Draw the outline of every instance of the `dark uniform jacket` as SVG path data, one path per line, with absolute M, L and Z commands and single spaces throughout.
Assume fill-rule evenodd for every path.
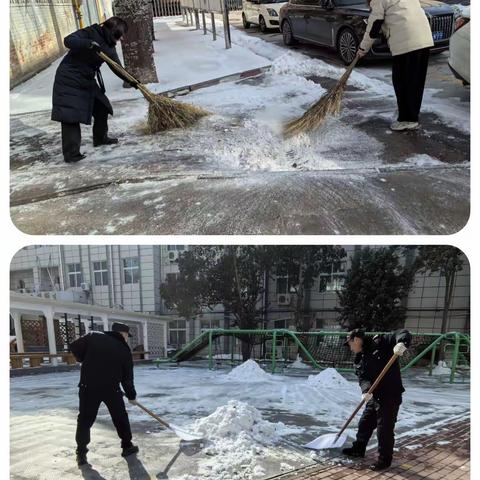
M 113 110 L 105 92 L 99 71 L 103 61 L 90 46 L 92 41 L 97 42 L 103 52 L 116 62 L 120 63 L 115 47 L 115 42 L 108 38 L 108 31 L 97 23 L 68 35 L 64 40 L 64 44 L 69 50 L 57 69 L 53 89 L 53 96 L 52 101 L 53 105 L 51 119 L 58 122 L 91 124 L 93 108 L 95 98 L 102 102 L 112 115 Z M 100 88 L 95 79 L 96 74 L 100 79 Z M 118 77 L 118 73 L 112 70 Z
M 92 332 L 81 337 L 69 345 L 70 349 L 78 361 L 82 363 L 80 381 L 79 386 L 89 389 L 102 390 L 119 389 L 119 384 L 121 384 L 128 399 L 136 399 L 136 392 L 134 386 L 133 363 L 131 351 L 128 345 L 120 333 L 116 332 Z
M 354 370 L 359 379 L 360 386 L 363 393 L 367 393 L 369 389 L 390 359 L 393 354 L 393 349 L 396 344 L 400 342 L 404 343 L 406 347 L 409 347 L 411 340 L 411 334 L 406 330 L 400 330 L 393 333 L 373 336 L 365 336 L 363 343 L 363 351 L 355 355 L 354 362 Z M 398 358 L 390 368 L 374 391 L 373 396 L 378 399 L 386 397 L 393 397 L 400 396 L 405 391 L 402 382 Z

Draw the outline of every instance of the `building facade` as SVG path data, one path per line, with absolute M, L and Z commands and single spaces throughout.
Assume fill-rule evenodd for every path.
M 143 246 L 119 246 L 28 246 L 19 251 L 11 261 L 10 282 L 12 291 L 44 298 L 49 298 L 160 316 L 171 316 L 168 325 L 168 349 L 178 349 L 207 329 L 214 328 L 230 328 L 235 320 L 220 305 L 199 315 L 191 321 L 178 317 L 170 320 L 175 313 L 166 309 L 160 294 L 160 285 L 171 275 L 178 273 L 177 259 L 187 247 L 182 245 Z M 306 293 L 306 310 L 316 330 L 339 330 L 337 307 L 338 303 L 337 290 L 341 289 L 355 249 L 361 247 L 345 246 L 347 257 L 319 275 Z M 405 304 L 407 311 L 406 327 L 417 333 L 440 333 L 442 319 L 445 279 L 437 273 L 431 275 L 418 273 Z M 264 297 L 259 300 L 259 321 L 267 328 L 293 328 L 293 294 L 289 291 L 288 278 L 270 275 Z M 470 327 L 470 272 L 468 262 L 465 258 L 463 270 L 458 272 L 449 316 L 448 331 L 468 332 Z M 413 260 L 404 257 L 405 262 Z
M 48 66 L 66 51 L 63 42 L 65 36 L 80 28 L 78 12 L 80 12 L 84 26 L 101 22 L 112 15 L 112 0 L 10 0 L 10 79 L 12 87 L 26 80 Z

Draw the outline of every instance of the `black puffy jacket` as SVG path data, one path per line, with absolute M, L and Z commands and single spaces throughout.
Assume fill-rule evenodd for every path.
M 110 114 L 113 114 L 113 109 L 104 92 L 104 87 L 100 88 L 95 79 L 96 75 L 99 71 L 103 61 L 94 50 L 90 48 L 91 42 L 95 41 L 99 44 L 102 51 L 116 62 L 120 63 L 115 47 L 115 42 L 110 39 L 108 31 L 97 23 L 68 35 L 64 40 L 64 44 L 69 50 L 60 64 L 56 72 L 53 90 L 52 104 L 53 104 L 51 119 L 58 122 L 91 124 L 94 101 L 95 97 L 106 106 Z M 111 71 L 124 80 L 126 80 L 113 70 Z
M 392 356 L 394 346 L 400 342 L 404 343 L 406 347 L 409 347 L 411 342 L 411 335 L 407 330 L 403 329 L 389 334 L 377 335 L 373 337 L 367 335 L 364 339 L 362 352 L 355 355 L 354 362 L 354 366 L 355 372 L 358 377 L 362 393 L 366 393 L 369 389 Z M 397 360 L 390 368 L 373 393 L 374 398 L 392 397 L 399 396 L 405 391 L 402 382 L 399 361 Z
M 80 381 L 79 386 L 90 389 L 105 390 L 118 389 L 121 384 L 128 399 L 136 399 L 136 393 L 134 385 L 133 364 L 132 354 L 128 345 L 120 333 L 116 332 L 92 332 L 81 337 L 70 344 L 70 349 L 78 361 L 82 363 Z

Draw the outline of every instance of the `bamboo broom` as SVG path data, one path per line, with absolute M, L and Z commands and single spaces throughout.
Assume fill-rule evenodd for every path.
M 300 117 L 287 123 L 284 128 L 284 137 L 291 137 L 306 132 L 314 131 L 320 127 L 330 115 L 338 115 L 341 110 L 341 105 L 343 96 L 347 82 L 358 60 L 357 56 L 346 70 L 335 86 L 327 92 Z
M 98 55 L 114 69 L 129 81 L 137 86 L 149 104 L 147 123 L 147 133 L 151 134 L 175 128 L 185 128 L 194 124 L 201 118 L 209 114 L 199 107 L 173 100 L 163 95 L 153 94 L 145 85 L 141 83 L 119 64 L 113 60 L 103 52 L 98 52 Z

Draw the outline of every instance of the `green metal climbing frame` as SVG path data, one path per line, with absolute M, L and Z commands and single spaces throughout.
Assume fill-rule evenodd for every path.
M 343 345 L 347 332 L 296 332 L 285 329 L 253 330 L 227 329 L 212 329 L 206 331 L 189 343 L 172 357 L 168 362 L 180 362 L 192 359 L 207 359 L 210 370 L 221 364 L 227 363 L 233 365 L 241 363 L 244 358 L 251 358 L 261 363 L 273 373 L 282 369 L 291 364 L 299 355 L 303 362 L 316 369 L 335 368 L 339 371 L 352 372 L 353 354 Z M 436 362 L 440 358 L 444 360 L 451 370 L 449 381 L 453 384 L 457 374 L 464 374 L 470 370 L 470 336 L 456 331 L 443 334 L 426 333 L 412 334 L 413 338 L 411 346 L 400 360 L 402 372 L 416 366 L 424 366 L 431 376 Z M 370 332 L 366 335 L 380 334 L 383 332 Z M 163 363 L 160 359 L 157 364 Z

